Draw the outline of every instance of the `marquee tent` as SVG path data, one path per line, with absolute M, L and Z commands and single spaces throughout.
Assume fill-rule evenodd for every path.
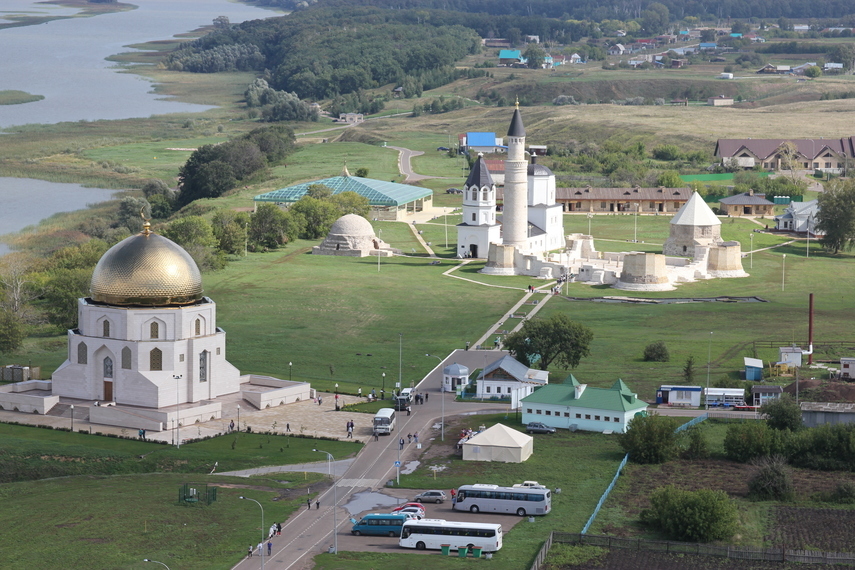
M 514 463 L 521 463 L 530 457 L 533 452 L 533 438 L 516 430 L 507 427 L 502 424 L 497 424 L 474 436 L 463 444 L 463 459 L 466 460 Z

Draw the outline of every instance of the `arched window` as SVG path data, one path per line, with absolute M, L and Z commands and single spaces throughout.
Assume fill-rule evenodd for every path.
M 87 345 L 81 342 L 77 348 L 77 359 L 79 364 L 88 364 L 88 358 Z
M 162 352 L 159 348 L 155 348 L 150 351 L 150 371 L 162 371 Z
M 201 335 L 201 319 L 197 318 L 195 322 L 195 334 L 197 335 Z
M 110 323 L 108 320 L 104 320 L 102 324 L 103 326 L 103 332 L 102 336 L 108 338 L 110 337 Z
M 113 378 L 113 362 L 110 357 L 106 357 L 103 361 L 103 374 L 104 378 Z
M 208 376 L 208 351 L 201 351 L 199 359 L 199 382 L 207 382 Z
M 158 339 L 159 337 L 159 323 L 153 321 L 150 325 L 150 338 L 153 339 Z
M 123 347 L 121 354 L 121 365 L 122 369 L 131 369 L 131 359 L 132 355 L 131 350 L 127 347 Z

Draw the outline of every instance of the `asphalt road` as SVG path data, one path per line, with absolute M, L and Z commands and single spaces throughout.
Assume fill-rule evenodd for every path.
M 478 403 L 456 403 L 447 393 L 444 402 L 440 390 L 443 368 L 456 362 L 475 370 L 506 353 L 502 351 L 456 350 L 426 376 L 416 387 L 416 391 L 429 394 L 428 403 L 412 407 L 412 414 L 398 413 L 395 433 L 391 436 L 381 436 L 378 442 L 370 441 L 344 471 L 334 467 L 335 474 L 341 473 L 334 485 L 318 496 L 322 508 L 302 509 L 283 522 L 282 536 L 273 538 L 273 553 L 271 557 L 264 556 L 264 568 L 282 570 L 304 570 L 312 567 L 311 557 L 319 553 L 326 552 L 335 541 L 332 535 L 333 517 L 332 508 L 335 501 L 336 532 L 339 540 L 339 550 L 364 550 L 375 543 L 378 550 L 399 550 L 395 539 L 375 537 L 351 537 L 350 513 L 342 506 L 349 503 L 353 494 L 369 490 L 385 489 L 385 483 L 396 475 L 395 462 L 400 460 L 403 464 L 416 458 L 420 452 L 414 444 L 405 445 L 404 451 L 399 451 L 398 438 L 408 433 L 419 432 L 421 441 L 427 443 L 430 438 L 442 436 L 442 430 L 434 428 L 444 416 L 483 412 L 487 413 L 505 411 L 507 407 Z M 262 568 L 262 557 L 254 556 L 243 560 L 233 567 L 239 570 L 253 570 Z M 455 520 L 449 504 L 429 507 L 429 515 Z M 499 518 L 506 530 L 521 519 L 512 516 L 488 515 Z M 394 490 L 388 492 L 391 496 L 402 493 L 405 498 L 414 493 L 410 490 Z M 479 521 L 490 522 L 483 516 L 479 516 Z M 445 438 L 457 436 L 446 432 Z

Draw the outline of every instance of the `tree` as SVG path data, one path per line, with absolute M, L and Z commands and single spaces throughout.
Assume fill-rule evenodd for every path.
M 765 402 L 760 408 L 760 414 L 765 418 L 768 425 L 773 429 L 795 431 L 802 427 L 802 416 L 800 406 L 791 395 L 785 393 L 778 398 Z
M 648 5 L 647 9 L 642 12 L 641 17 L 641 24 L 646 33 L 651 34 L 663 33 L 667 28 L 670 22 L 670 14 L 668 9 L 665 5 L 655 2 Z
M 687 430 L 688 445 L 683 454 L 683 458 L 691 460 L 708 458 L 710 454 L 705 436 L 700 428 L 695 425 Z
M 660 173 L 657 178 L 656 183 L 657 186 L 668 188 L 676 188 L 683 187 L 684 183 L 681 178 L 678 172 L 674 170 L 667 170 Z
M 28 310 L 29 302 L 38 296 L 37 287 L 34 287 L 34 281 L 31 272 L 34 267 L 34 260 L 20 252 L 13 252 L 0 257 L 0 290 L 3 294 L 0 298 L 0 306 L 18 319 L 24 319 Z
M 759 457 L 783 453 L 785 446 L 784 436 L 790 432 L 773 430 L 765 422 L 745 422 L 729 425 L 724 441 L 724 449 L 726 457 L 731 460 L 744 463 Z
M 250 220 L 249 214 L 245 212 L 237 212 L 233 210 L 219 210 L 213 215 L 211 223 L 213 233 L 218 243 L 218 249 L 228 254 L 236 255 L 243 253 L 247 243 L 248 235 L 248 227 Z
M 367 178 L 369 174 L 369 169 L 365 167 L 360 167 L 355 170 L 354 176 L 363 178 Z
M 293 216 L 285 212 L 274 204 L 261 204 L 251 216 L 249 230 L 249 239 L 255 245 L 265 248 L 275 248 L 296 236 L 294 220 Z
M 678 442 L 678 436 L 675 431 L 678 423 L 672 418 L 658 415 L 654 413 L 649 415 L 637 415 L 628 422 L 626 432 L 619 435 L 619 443 L 624 451 L 629 454 L 631 461 L 642 464 L 653 464 L 662 463 L 674 458 L 679 453 Z
M 789 177 L 794 185 L 798 184 L 799 179 L 798 170 L 801 168 L 803 160 L 795 143 L 788 141 L 782 144 L 778 150 L 778 154 L 780 161 L 780 169 L 789 171 Z
M 822 74 L 822 70 L 819 66 L 813 65 L 815 66 L 810 66 L 805 69 L 804 74 L 806 77 L 814 79 L 820 77 Z
M 557 314 L 547 319 L 526 320 L 520 330 L 507 336 L 504 341 L 504 346 L 516 359 L 527 366 L 535 364 L 542 370 L 546 370 L 553 361 L 563 368 L 575 368 L 582 358 L 590 354 L 589 346 L 593 338 L 593 331 L 584 325 L 575 322 L 563 314 Z
M 714 42 L 716 38 L 716 33 L 714 29 L 701 29 L 700 41 L 707 43 Z
M 354 214 L 365 217 L 370 213 L 370 202 L 366 197 L 352 191 L 346 191 L 330 197 L 328 201 L 337 207 L 341 216 L 348 214 Z
M 12 352 L 21 347 L 26 336 L 26 327 L 22 318 L 6 308 L 0 308 L 0 353 L 7 353 Z
M 77 299 L 87 296 L 92 274 L 91 268 L 76 268 L 70 269 L 62 268 L 49 272 L 42 297 L 46 303 L 48 322 L 63 329 L 71 329 L 77 326 L 78 313 L 77 308 Z
M 682 371 L 683 375 L 684 382 L 688 385 L 692 384 L 694 380 L 695 368 L 695 363 L 694 356 L 690 355 L 687 359 Z
M 818 204 L 819 210 L 816 216 L 816 232 L 824 235 L 820 239 L 820 243 L 827 249 L 836 254 L 843 250 L 851 249 L 855 241 L 855 182 L 850 180 L 845 182 L 834 180 L 827 186 L 826 191 L 818 195 Z
M 828 61 L 833 62 L 842 63 L 845 69 L 849 71 L 855 69 L 855 44 L 849 42 L 844 43 L 837 43 L 834 47 L 828 54 Z
M 333 189 L 325 185 L 321 184 L 312 184 L 308 186 L 305 195 L 315 199 L 322 200 L 326 200 L 333 196 Z
M 218 255 L 216 249 L 217 241 L 214 236 L 211 224 L 206 219 L 199 216 L 185 216 L 171 223 L 163 230 L 163 235 L 179 244 L 189 253 L 201 270 L 210 270 L 221 269 L 225 264 L 225 260 L 222 255 Z
M 117 227 L 126 227 L 133 233 L 141 231 L 143 223 L 143 218 L 150 218 L 151 214 L 151 207 L 148 201 L 143 198 L 129 197 L 121 198 L 117 215 Z
M 738 515 L 736 506 L 724 491 L 704 489 L 696 491 L 685 491 L 670 485 L 656 490 L 650 496 L 650 508 L 642 511 L 640 516 L 642 523 L 655 527 L 670 537 L 681 541 L 702 542 L 728 539 L 737 531 Z
M 794 495 L 794 487 L 792 477 L 792 470 L 787 464 L 785 458 L 779 455 L 775 455 L 756 459 L 751 462 L 754 470 L 748 482 L 749 496 L 755 500 L 771 500 L 782 501 L 791 500 Z
M 526 65 L 532 69 L 540 69 L 542 68 L 547 54 L 543 47 L 536 43 L 530 43 L 521 56 L 527 60 Z
M 645 347 L 643 356 L 644 361 L 661 362 L 668 362 L 670 359 L 670 355 L 664 341 L 660 340 L 649 344 Z
M 304 221 L 303 230 L 300 234 L 306 239 L 316 239 L 326 235 L 329 231 L 335 221 L 340 217 L 338 207 L 330 201 L 314 198 L 306 194 L 291 206 L 290 211 L 293 215 L 300 216 Z

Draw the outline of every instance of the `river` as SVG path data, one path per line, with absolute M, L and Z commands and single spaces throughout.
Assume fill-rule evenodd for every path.
M 125 68 L 104 60 L 108 56 L 128 51 L 127 45 L 165 39 L 210 24 L 216 16 L 225 15 L 233 23 L 275 16 L 274 12 L 226 0 L 132 0 L 137 9 L 123 12 L 51 21 L 39 25 L 0 29 L 0 52 L 3 56 L 0 90 L 17 90 L 44 96 L 43 100 L 25 104 L 0 106 L 0 128 L 31 123 L 39 124 L 69 121 L 146 117 L 156 114 L 202 111 L 210 107 L 170 101 L 152 93 L 149 81 L 135 74 L 122 72 Z M 69 9 L 42 4 L 31 0 L 1 0 L 0 19 L 9 14 L 69 14 Z
M 179 112 L 200 112 L 210 107 L 166 100 L 152 93 L 150 82 L 105 60 L 108 56 L 129 50 L 125 46 L 153 40 L 160 40 L 210 24 L 217 16 L 226 15 L 232 23 L 274 16 L 274 12 L 224 0 L 134 0 L 135 10 L 92 17 L 57 20 L 39 25 L 0 29 L 0 52 L 3 56 L 0 90 L 13 89 L 44 96 L 44 100 L 18 105 L 0 105 L 0 128 L 31 123 L 53 123 L 69 121 L 132 118 Z M 18 231 L 58 212 L 73 211 L 109 198 L 116 191 L 26 179 L 0 178 L 0 234 Z M 72 15 L 78 10 L 27 0 L 0 0 L 0 22 L 9 14 L 45 14 Z M 0 242 L 0 256 L 9 252 L 8 247 Z

